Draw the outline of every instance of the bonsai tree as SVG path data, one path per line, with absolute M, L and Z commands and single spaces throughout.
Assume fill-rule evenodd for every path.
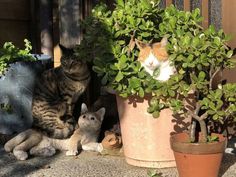
M 154 102 L 151 106 L 153 112 L 157 107 L 160 110 L 169 106 L 175 113 L 182 114 L 191 120 L 190 133 L 190 141 L 193 142 L 199 141 L 195 138 L 196 122 L 199 122 L 200 128 L 203 136 L 202 141 L 204 142 L 217 140 L 209 136 L 206 124 L 208 122 L 218 122 L 227 125 L 227 120 L 236 121 L 236 108 L 235 104 L 236 98 L 236 83 L 224 83 L 220 81 L 217 82 L 216 76 L 225 68 L 233 68 L 235 63 L 231 59 L 233 52 L 225 43 L 229 40 L 229 36 L 225 35 L 222 30 L 216 31 L 214 27 L 212 26 L 205 30 L 198 24 L 202 19 L 199 8 L 191 13 L 177 10 L 174 6 L 171 6 L 166 9 L 162 16 L 162 22 L 159 26 L 161 36 L 168 35 L 169 37 L 168 51 L 170 55 L 169 58 L 173 63 L 177 70 L 176 75 L 166 82 L 158 85 L 158 89 L 155 90 Z M 192 101 L 190 105 L 185 103 L 191 92 Z M 159 101 L 160 99 L 165 101 L 161 103 Z
M 26 38 L 24 41 L 25 45 L 25 49 L 20 49 L 17 47 L 11 42 L 5 42 L 5 43 L 1 49 L 0 47 L 0 76 L 4 74 L 4 73 L 11 63 L 13 63 L 19 61 L 33 61 L 37 60 L 30 54 L 30 52 L 32 49 L 31 43 Z
M 207 125 L 207 121 L 224 123 L 228 120 L 235 120 L 236 108 L 234 104 L 236 97 L 236 84 L 228 84 L 219 82 L 215 84 L 216 76 L 225 68 L 230 68 L 234 67 L 234 63 L 231 59 L 233 52 L 225 43 L 230 39 L 222 30 L 218 31 L 212 26 L 205 30 L 198 24 L 202 21 L 199 8 L 191 12 L 178 11 L 173 5 L 163 10 L 158 7 L 159 1 L 135 0 L 123 1 L 125 0 L 117 0 L 115 8 L 112 12 L 103 4 L 96 6 L 92 12 L 92 16 L 85 20 L 83 23 L 85 30 L 84 38 L 81 43 L 76 49 L 79 56 L 83 58 L 87 58 L 93 61 L 93 69 L 102 79 L 102 84 L 112 88 L 122 97 L 127 97 L 133 95 L 143 97 L 147 94 L 151 94 L 152 98 L 147 111 L 153 115 L 153 117 L 158 117 L 161 110 L 167 108 L 171 108 L 174 114 L 178 114 L 187 117 L 191 120 L 190 132 L 190 142 L 196 142 L 195 134 L 197 120 L 199 122 L 204 142 L 215 140 L 208 136 Z M 135 47 L 134 38 L 144 42 L 159 42 L 164 36 L 168 37 L 168 43 L 167 47 L 170 59 L 176 68 L 176 73 L 167 82 L 160 82 L 156 80 L 145 71 L 137 60 L 139 50 Z M 186 100 L 191 97 L 191 104 L 186 104 Z

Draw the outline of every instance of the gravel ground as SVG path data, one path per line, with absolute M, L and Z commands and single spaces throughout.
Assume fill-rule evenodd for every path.
M 147 173 L 150 169 L 136 167 L 126 164 L 123 157 L 103 156 L 97 154 L 92 152 L 82 152 L 79 156 L 75 157 L 68 157 L 61 153 L 49 158 L 43 158 L 37 157 L 31 158 L 26 161 L 16 161 L 12 154 L 6 154 L 1 146 L 0 151 L 0 176 L 3 177 L 68 177 L 148 177 Z M 235 148 L 233 152 L 225 154 L 221 167 L 220 172 L 220 177 L 236 177 L 236 159 Z M 178 177 L 176 168 L 171 168 L 167 169 L 160 169 L 156 170 L 160 177 Z

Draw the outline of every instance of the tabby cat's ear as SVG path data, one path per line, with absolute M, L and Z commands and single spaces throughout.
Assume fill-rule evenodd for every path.
M 67 48 L 61 44 L 59 44 L 60 49 L 63 55 L 70 55 L 74 53 L 74 50 L 70 48 Z
M 147 46 L 147 44 L 143 42 L 136 39 L 135 38 L 135 42 L 137 46 L 140 50 Z
M 84 103 L 82 103 L 81 108 L 81 114 L 83 114 L 89 111 L 88 110 L 88 109 L 86 104 Z
M 166 36 L 164 37 L 163 37 L 160 43 L 161 43 L 161 47 L 166 47 L 166 46 L 168 42 L 168 38 Z
M 103 121 L 105 113 L 105 108 L 103 107 L 101 108 L 96 112 L 99 116 L 101 119 L 101 121 Z

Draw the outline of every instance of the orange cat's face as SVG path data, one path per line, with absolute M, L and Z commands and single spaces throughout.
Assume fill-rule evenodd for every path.
M 163 38 L 161 41 L 161 42 L 150 44 L 145 43 L 137 40 L 135 41 L 140 51 L 139 53 L 138 60 L 139 61 L 140 61 L 143 66 L 152 70 L 153 70 L 160 66 L 161 62 L 168 60 L 168 54 L 166 49 L 167 39 L 168 38 Z

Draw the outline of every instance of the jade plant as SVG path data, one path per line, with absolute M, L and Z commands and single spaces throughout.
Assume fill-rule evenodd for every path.
M 4 73 L 11 63 L 13 63 L 19 61 L 35 61 L 36 59 L 32 56 L 30 52 L 32 49 L 31 43 L 26 38 L 24 41 L 25 45 L 25 49 L 21 49 L 17 47 L 11 42 L 5 42 L 2 48 L 0 48 L 0 76 L 4 74 Z
M 235 65 L 233 60 L 231 60 L 233 52 L 226 44 L 230 37 L 224 34 L 223 30 L 216 31 L 213 25 L 204 30 L 199 24 L 203 18 L 200 15 L 200 10 L 198 9 L 191 13 L 177 10 L 174 6 L 170 6 L 162 15 L 162 22 L 159 26 L 160 30 L 160 35 L 169 35 L 169 41 L 168 48 L 169 58 L 173 63 L 177 70 L 177 72 L 168 82 L 160 84 L 155 92 L 154 101 L 154 106 L 159 107 L 158 105 L 162 104 L 163 108 L 169 107 L 175 112 L 173 113 L 183 114 L 191 120 L 190 133 L 190 138 L 191 142 L 196 142 L 196 122 L 199 122 L 200 127 L 203 137 L 202 141 L 205 142 L 215 140 L 209 136 L 206 123 L 209 122 L 218 122 L 223 124 L 227 124 L 227 121 L 236 121 L 236 108 L 235 104 L 236 98 L 236 84 L 217 81 L 217 76 L 224 68 L 233 68 Z M 192 99 L 191 105 L 185 104 L 188 97 Z M 164 102 L 160 103 L 159 100 L 165 100 Z
M 203 137 L 202 142 L 214 141 L 214 138 L 210 137 L 207 128 L 207 122 L 215 122 L 224 124 L 228 121 L 235 121 L 236 109 L 235 103 L 236 99 L 236 84 L 217 81 L 217 76 L 224 68 L 233 68 L 235 65 L 232 59 L 233 51 L 226 44 L 229 38 L 222 30 L 218 31 L 212 26 L 204 30 L 200 24 L 202 20 L 199 9 L 196 9 L 191 12 L 180 11 L 172 5 L 163 10 L 159 8 L 159 1 L 137 0 L 117 0 L 113 11 L 109 10 L 104 4 L 100 4 L 93 9 L 92 16 L 86 19 L 83 23 L 85 30 L 84 38 L 76 50 L 78 55 L 93 61 L 93 69 L 101 78 L 102 84 L 112 88 L 122 97 L 137 96 L 143 97 L 147 94 L 151 94 L 152 98 L 149 103 L 149 107 L 147 111 L 153 115 L 153 117 L 158 117 L 161 110 L 167 108 L 171 108 L 174 114 L 187 117 L 191 120 L 190 133 L 190 142 L 196 142 L 196 122 L 199 122 Z M 164 36 L 168 38 L 168 43 L 167 48 L 169 57 L 176 69 L 176 74 L 172 75 L 168 81 L 164 82 L 157 81 L 145 71 L 137 60 L 138 50 L 134 42 L 134 38 L 146 42 L 156 42 L 161 40 Z M 187 103 L 187 100 L 191 100 L 191 103 Z

